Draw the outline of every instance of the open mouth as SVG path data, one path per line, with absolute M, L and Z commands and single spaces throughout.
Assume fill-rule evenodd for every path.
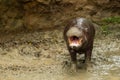
M 71 46 L 77 46 L 75 47 L 80 46 L 82 40 L 83 39 L 76 36 L 72 36 L 68 38 L 69 44 Z

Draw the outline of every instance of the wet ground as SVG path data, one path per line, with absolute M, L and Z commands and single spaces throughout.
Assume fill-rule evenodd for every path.
M 53 31 L 43 31 L 28 33 L 24 33 L 13 35 L 10 34 L 6 36 L 2 36 L 0 40 L 0 80 L 120 80 L 120 37 L 119 32 L 115 34 L 111 34 L 107 36 L 98 37 L 95 39 L 93 52 L 92 59 L 92 69 L 89 71 L 87 71 L 83 68 L 81 68 L 75 73 L 70 70 L 69 65 L 67 62 L 69 63 L 70 61 L 70 57 L 65 44 L 62 34 L 62 30 L 55 30 Z M 79 60 L 80 61 L 82 61 L 83 54 Z

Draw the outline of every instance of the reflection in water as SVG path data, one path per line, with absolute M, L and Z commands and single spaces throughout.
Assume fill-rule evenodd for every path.
M 76 71 L 76 73 L 71 71 L 68 69 L 61 69 L 60 65 L 59 67 L 57 66 L 55 70 L 56 71 L 51 72 L 53 73 L 47 73 L 47 75 L 45 71 L 45 74 L 41 74 L 42 77 L 41 77 L 43 80 L 120 80 L 120 54 L 115 53 L 118 51 L 114 52 L 112 52 L 112 54 L 107 52 L 108 54 L 105 53 L 105 54 L 101 56 L 101 60 L 100 58 L 97 58 L 93 61 L 92 62 L 93 67 L 92 67 L 91 71 L 87 71 L 84 69 L 79 69 L 77 73 Z M 44 79 L 42 78 L 44 75 Z M 108 58 L 106 59 L 103 58 Z M 56 70 L 57 68 L 57 72 Z M 106 56 L 108 57 L 105 57 Z M 48 78 L 49 76 L 49 79 Z
M 96 57 L 96 60 L 92 61 L 92 66 L 93 64 L 92 70 L 88 72 L 85 70 L 80 69 L 77 73 L 69 73 L 69 72 L 62 76 L 60 77 L 63 77 L 63 80 L 81 80 L 79 79 L 84 80 L 120 80 L 120 55 L 119 53 L 118 55 L 119 51 L 116 51 L 111 53 L 109 52 L 108 52 L 98 57 L 98 60 Z

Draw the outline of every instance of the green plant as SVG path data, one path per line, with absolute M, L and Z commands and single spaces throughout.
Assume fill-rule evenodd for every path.
M 105 34 L 106 35 L 110 33 L 109 26 L 107 25 L 102 25 L 101 28 L 102 34 Z
M 101 30 L 102 34 L 103 34 L 107 35 L 111 33 L 111 32 L 110 28 L 113 27 L 109 25 L 114 24 L 112 25 L 116 24 L 120 24 L 120 16 L 112 16 L 114 17 L 110 17 L 104 18 L 101 22 Z
M 112 17 L 105 18 L 104 17 L 103 22 L 108 23 L 120 23 L 120 16 L 114 16 Z

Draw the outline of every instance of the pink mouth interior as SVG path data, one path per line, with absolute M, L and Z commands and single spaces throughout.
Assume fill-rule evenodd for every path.
M 77 44 L 79 40 L 79 38 L 75 36 L 71 36 L 73 37 L 70 37 L 70 41 L 73 43 L 76 43 Z

